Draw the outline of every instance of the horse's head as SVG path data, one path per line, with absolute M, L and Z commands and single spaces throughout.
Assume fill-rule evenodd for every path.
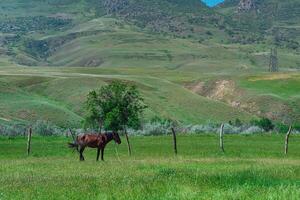
M 118 133 L 114 132 L 112 133 L 114 141 L 118 144 L 121 144 L 121 140 Z

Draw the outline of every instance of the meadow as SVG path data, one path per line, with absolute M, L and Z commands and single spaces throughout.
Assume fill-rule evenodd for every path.
M 300 125 L 300 92 L 299 5 L 298 0 L 281 1 L 269 0 L 262 4 L 258 17 L 245 13 L 243 23 L 235 16 L 237 5 L 228 0 L 228 5 L 210 9 L 192 0 L 181 1 L 177 0 L 130 0 L 130 6 L 126 6 L 119 11 L 110 13 L 112 8 L 125 1 L 73 0 L 49 0 L 45 1 L 29 0 L 4 0 L 0 5 L 0 125 L 11 126 L 17 125 L 30 126 L 40 121 L 48 122 L 65 130 L 69 128 L 81 128 L 85 115 L 85 103 L 88 92 L 116 80 L 137 86 L 148 106 L 142 120 L 145 124 L 154 119 L 170 119 L 183 126 L 196 126 L 226 123 L 239 121 L 246 125 L 255 118 L 267 117 L 277 124 Z M 43 137 L 34 132 L 30 157 L 26 155 L 26 137 L 6 137 L 0 130 L 0 200 L 13 199 L 147 199 L 281 199 L 300 200 L 300 135 L 291 135 L 288 155 L 284 155 L 284 134 L 225 135 L 225 153 L 220 152 L 217 134 L 178 134 L 178 156 L 174 155 L 171 135 L 130 137 L 133 150 L 132 156 L 128 156 L 125 139 L 120 146 L 111 143 L 106 150 L 105 162 L 96 162 L 96 150 L 85 150 L 86 162 L 80 162 L 77 154 L 66 147 L 71 138 L 61 136 Z M 278 50 L 278 73 L 268 73 L 270 51 L 275 45 Z M 276 1 L 277 18 L 273 16 Z M 112 2 L 108 6 L 102 2 Z
M 124 139 L 122 144 L 118 146 L 113 143 L 109 143 L 105 156 L 105 162 L 95 162 L 96 150 L 89 149 L 85 151 L 86 161 L 80 162 L 77 153 L 67 148 L 67 142 L 71 141 L 71 138 L 61 137 L 44 137 L 34 136 L 32 140 L 32 154 L 26 157 L 26 138 L 20 137 L 0 137 L 1 150 L 0 157 L 0 199 L 221 199 L 300 199 L 300 152 L 299 145 L 300 139 L 299 135 L 292 135 L 290 139 L 290 147 L 288 156 L 283 155 L 284 135 L 273 134 L 255 135 L 225 135 L 225 153 L 219 152 L 217 135 L 211 134 L 208 135 L 178 135 L 178 156 L 174 155 L 172 145 L 172 137 L 168 135 L 163 136 L 131 137 L 133 152 L 131 158 L 127 154 L 127 147 Z

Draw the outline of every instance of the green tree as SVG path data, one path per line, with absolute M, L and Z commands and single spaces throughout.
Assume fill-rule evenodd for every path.
M 104 115 L 101 104 L 101 101 L 99 100 L 97 92 L 95 90 L 88 93 L 86 104 L 86 110 L 87 110 L 84 123 L 84 128 L 91 127 L 94 129 L 99 129 L 100 134 L 101 133 L 101 129 L 103 125 L 104 119 Z
M 99 90 L 94 90 L 89 93 L 87 97 L 87 104 L 86 102 L 87 113 L 85 121 L 85 126 L 92 126 L 93 128 L 97 127 L 101 130 L 103 126 L 105 130 L 109 130 L 118 131 L 123 130 L 125 134 L 126 139 L 128 146 L 128 151 L 131 155 L 131 149 L 127 132 L 127 128 L 136 128 L 140 127 L 142 115 L 144 110 L 146 106 L 143 99 L 136 86 L 128 84 L 118 81 L 113 81 L 113 82 L 100 88 Z

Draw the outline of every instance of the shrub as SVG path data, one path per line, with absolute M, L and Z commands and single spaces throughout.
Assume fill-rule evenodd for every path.
M 38 120 L 32 126 L 33 132 L 39 135 L 46 136 L 59 135 L 63 133 L 64 131 L 64 130 L 48 121 Z
M 264 131 L 265 130 L 257 126 L 251 126 L 241 132 L 241 134 L 250 134 L 263 133 Z
M 193 125 L 189 127 L 187 127 L 185 131 L 188 133 L 194 134 L 205 133 L 205 134 L 210 133 L 214 133 L 218 130 L 217 129 L 214 125 L 210 124 L 206 125 Z
M 277 123 L 275 127 L 276 132 L 281 133 L 285 133 L 289 130 L 289 126 L 281 123 Z
M 11 125 L 0 125 L 0 135 L 6 136 L 10 136 L 14 137 L 15 136 L 19 136 L 23 135 L 26 131 L 26 126 L 21 124 L 15 124 Z
M 132 130 L 132 129 L 127 132 L 132 135 L 162 135 L 171 133 L 171 129 L 172 127 L 176 127 L 177 133 L 188 134 L 215 134 L 219 133 L 220 129 L 220 125 L 212 123 L 208 124 L 188 125 L 180 125 L 174 126 L 173 124 L 166 120 L 167 121 L 161 120 L 152 120 L 154 121 L 144 124 L 143 129 L 139 130 Z M 224 134 L 251 134 L 262 133 L 266 131 L 262 128 L 258 126 L 246 124 L 241 124 L 238 126 L 236 126 L 232 124 L 226 123 L 228 124 L 224 124 Z
M 299 133 L 300 131 L 300 124 L 297 124 L 293 126 L 294 130 L 298 131 Z
M 234 126 L 229 124 L 224 124 L 224 134 L 239 134 L 241 132 L 241 128 L 239 127 Z
M 161 135 L 168 134 L 170 131 L 171 127 L 170 123 L 167 122 L 163 123 L 155 122 L 151 122 L 153 123 L 148 123 L 144 124 L 142 129 L 140 130 L 134 130 L 132 129 L 128 130 L 129 134 L 134 135 Z
M 263 129 L 267 132 L 272 130 L 274 129 L 274 125 L 270 119 L 266 118 L 263 118 L 259 120 L 253 120 L 251 123 L 252 125 L 257 126 Z

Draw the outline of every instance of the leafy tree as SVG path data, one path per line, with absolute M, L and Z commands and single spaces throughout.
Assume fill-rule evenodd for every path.
M 144 103 L 144 101 L 136 87 L 136 86 L 127 84 L 119 81 L 113 81 L 113 82 L 100 88 L 99 90 L 94 90 L 89 93 L 87 97 L 87 113 L 85 121 L 85 125 L 89 125 L 93 127 L 97 127 L 101 130 L 103 126 L 105 130 L 109 130 L 118 131 L 123 130 L 125 134 L 128 146 L 129 155 L 131 153 L 131 149 L 127 132 L 127 128 L 133 128 L 135 129 L 139 127 L 141 123 L 141 117 L 146 106 Z
M 84 124 L 84 128 L 86 128 L 90 126 L 94 129 L 100 129 L 99 131 L 101 134 L 101 130 L 104 120 L 103 111 L 101 105 L 101 101 L 98 100 L 98 95 L 96 91 L 92 91 L 88 94 L 86 104 L 86 110 L 87 110 L 85 119 Z

